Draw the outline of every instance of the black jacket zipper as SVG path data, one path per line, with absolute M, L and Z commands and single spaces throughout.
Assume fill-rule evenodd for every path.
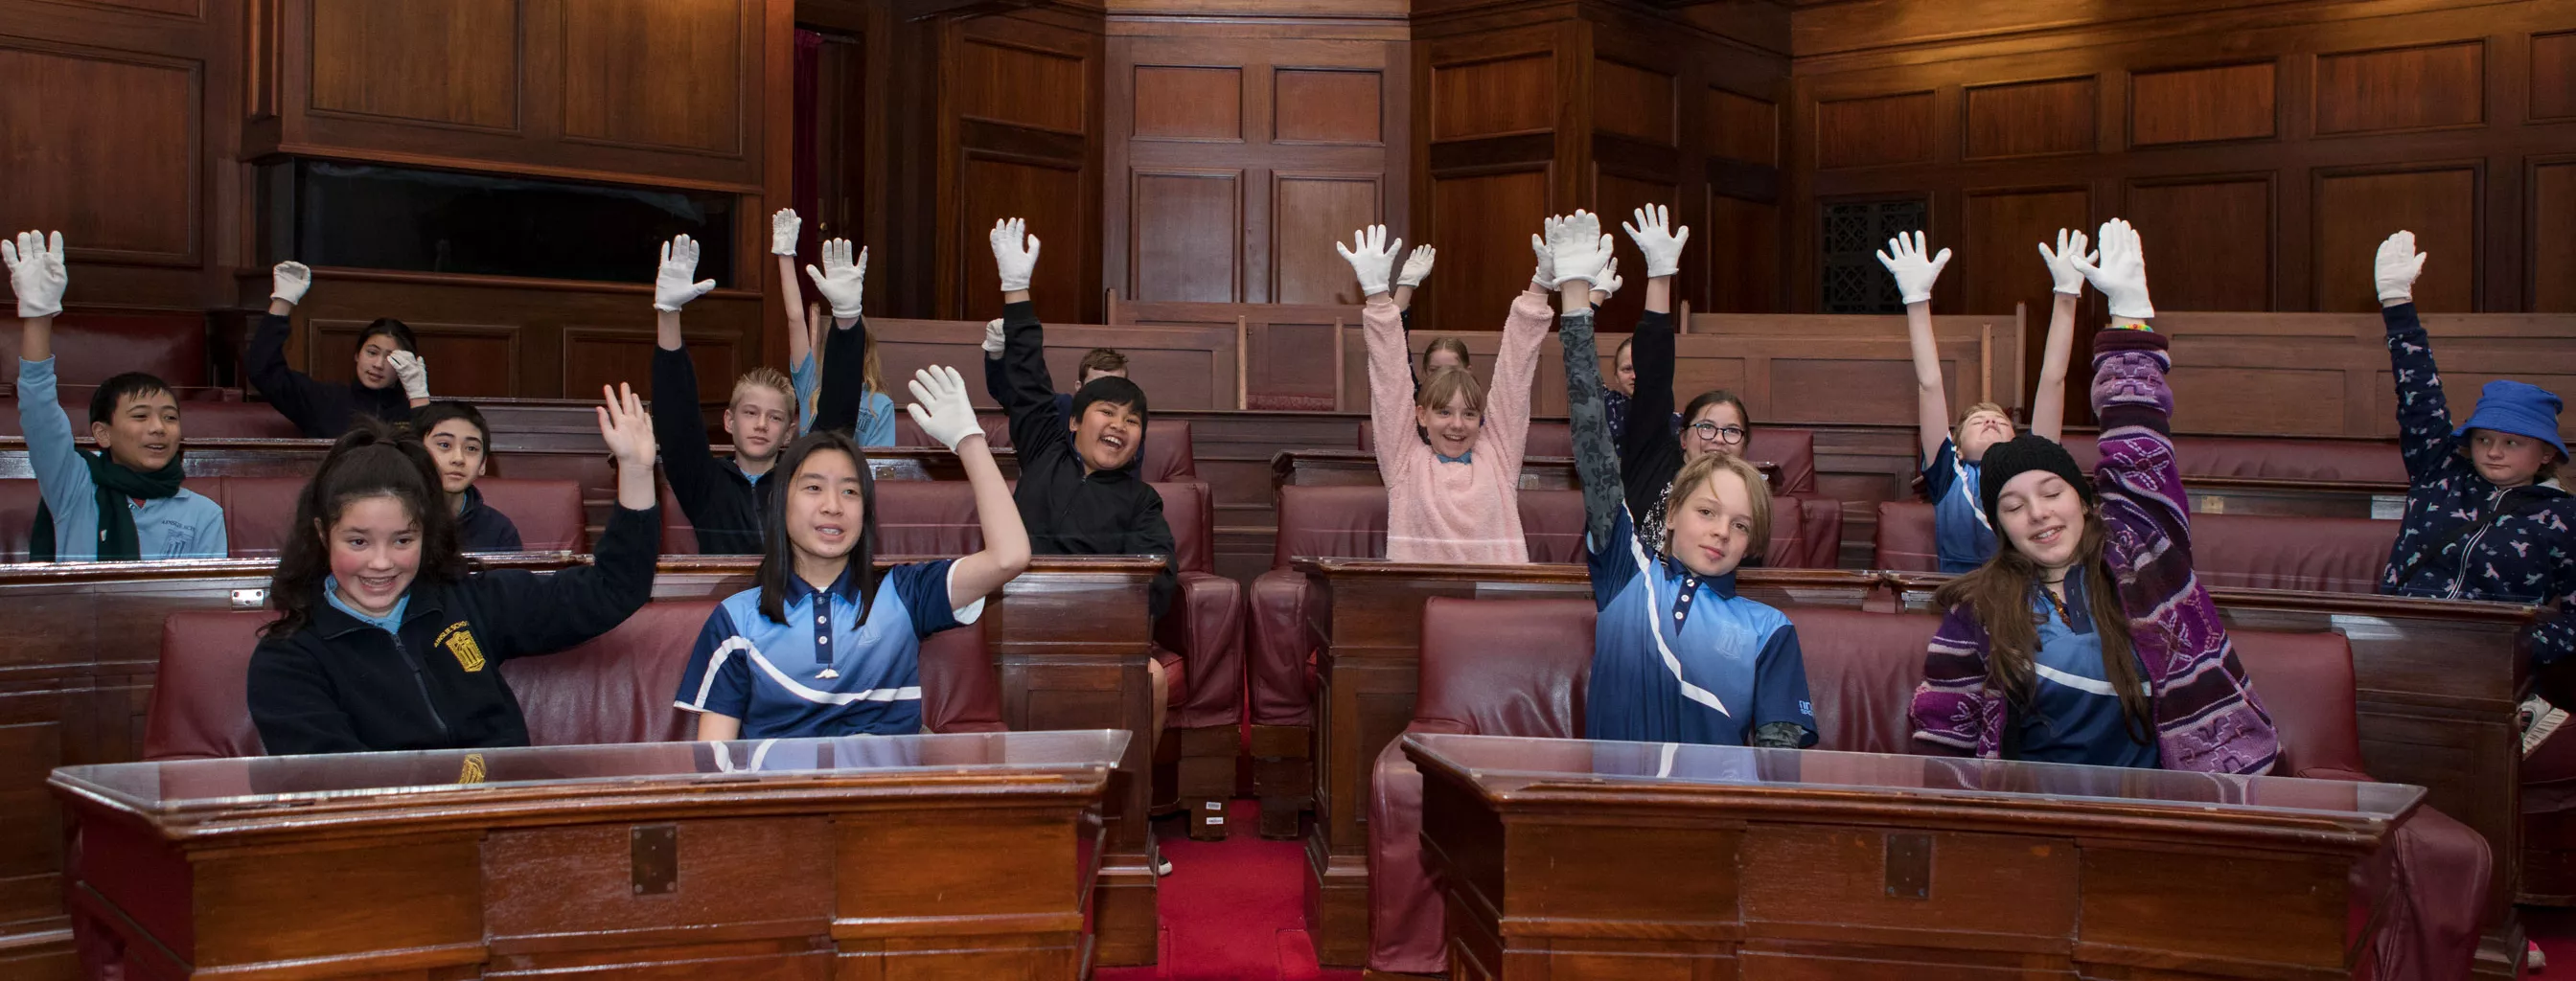
M 438 726 L 445 742 L 453 742 L 453 732 L 439 712 L 426 684 L 424 668 L 403 643 L 398 633 L 389 631 L 394 647 L 406 662 L 411 671 L 414 682 L 432 719 Z

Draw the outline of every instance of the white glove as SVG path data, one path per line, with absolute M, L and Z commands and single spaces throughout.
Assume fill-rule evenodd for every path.
M 952 368 L 933 365 L 917 372 L 909 387 L 915 401 L 906 407 L 919 429 L 953 452 L 964 438 L 983 434 L 959 373 Z
M 2088 237 L 2080 230 L 2059 229 L 2056 248 L 2053 252 L 2047 242 L 2038 243 L 2037 247 L 2053 279 L 2055 293 L 2080 297 L 2085 284 L 2084 274 L 2078 263 L 2098 262 L 2098 255 L 2088 255 Z
M 1623 225 L 1624 229 L 1645 256 L 1647 273 L 1650 278 L 1674 276 L 1678 273 L 1680 255 L 1689 238 L 1690 230 L 1685 226 L 1676 234 L 1671 232 L 1668 209 L 1661 205 L 1648 205 L 1632 211 L 1633 223 Z
M 1926 234 L 1917 230 L 1910 238 L 1902 232 L 1889 241 L 1889 250 L 1877 252 L 1877 258 L 1893 277 L 1906 304 L 1929 301 L 1935 282 L 1951 257 L 1951 251 L 1945 247 L 1937 256 L 1927 257 Z
M 713 279 L 692 282 L 701 253 L 701 247 L 687 235 L 679 235 L 662 247 L 655 288 L 654 309 L 676 313 L 686 304 L 716 288 Z
M 1029 290 L 1034 267 L 1042 244 L 1037 237 L 1025 234 L 1025 219 L 1013 218 L 998 221 L 988 237 L 999 269 L 1000 287 L 1004 293 Z
M 310 268 L 299 262 L 287 261 L 273 266 L 272 283 L 273 289 L 272 298 L 283 301 L 291 305 L 300 303 L 312 284 L 312 276 Z
M 417 400 L 426 400 L 430 398 L 425 360 L 414 352 L 397 350 L 388 356 L 388 361 L 395 371 L 408 399 Z
M 1597 305 L 1605 302 L 1624 285 L 1624 280 L 1618 276 L 1616 269 L 1617 260 L 1614 254 L 1604 268 L 1600 277 L 1593 282 L 1591 291 L 1594 295 L 1590 301 Z
M 997 355 L 1001 354 L 1005 348 L 1006 336 L 1003 319 L 993 319 L 986 325 L 984 339 L 981 346 L 988 354 Z
M 1600 232 L 1598 217 L 1579 209 L 1551 226 L 1546 249 L 1554 260 L 1555 285 L 1561 289 L 1567 281 L 1582 280 L 1589 284 L 1599 285 L 1613 252 L 1613 240 Z
M 1543 221 L 1543 232 L 1532 236 L 1531 243 L 1536 262 L 1532 282 L 1552 290 L 1557 283 L 1555 259 L 1547 243 L 1563 219 L 1550 217 Z
M 30 231 L 18 234 L 14 244 L 0 240 L 0 259 L 4 259 L 18 303 L 18 317 L 30 319 L 60 314 L 62 297 L 67 285 L 67 272 L 64 264 L 62 239 L 59 231 L 51 233 L 50 244 L 42 233 Z
M 1385 225 L 1373 225 L 1355 232 L 1353 242 L 1349 247 L 1336 242 L 1336 251 L 1353 267 L 1364 297 L 1389 293 L 1395 254 L 1403 247 L 1400 239 L 1389 242 Z
M 859 249 L 854 263 L 849 240 L 836 238 L 824 242 L 821 247 L 822 265 L 819 269 L 810 264 L 806 268 L 817 289 L 830 304 L 834 316 L 840 318 L 857 318 L 862 314 L 867 253 L 864 248 Z
M 2412 302 L 2411 287 L 2419 277 L 2429 254 L 2416 251 L 2415 239 L 2411 231 L 2402 230 L 2388 237 L 2378 248 L 2375 261 L 2375 277 L 2378 297 L 2383 306 L 2393 306 Z
M 772 241 L 771 250 L 774 255 L 791 256 L 796 255 L 802 220 L 793 209 L 780 209 L 772 214 Z
M 2115 218 L 2100 225 L 2096 243 L 2099 247 L 2098 266 L 2095 259 L 2078 257 L 2071 260 L 2096 290 L 2105 295 L 2110 313 L 2116 317 L 2144 320 L 2153 318 L 2154 313 L 2147 286 L 2141 239 L 2132 227 L 2122 219 Z
M 1417 247 L 1407 258 L 1396 280 L 1396 285 L 1406 287 L 1418 287 L 1432 271 L 1436 260 L 1436 249 L 1428 244 Z

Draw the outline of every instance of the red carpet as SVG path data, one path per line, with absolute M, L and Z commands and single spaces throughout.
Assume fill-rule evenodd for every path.
M 1179 821 L 1156 822 L 1164 853 L 1175 871 L 1160 882 L 1158 908 L 1162 924 L 1161 959 L 1155 967 L 1098 968 L 1095 981 L 1359 981 L 1359 971 L 1323 971 L 1318 967 L 1302 914 L 1304 855 L 1302 843 L 1263 840 L 1252 831 L 1258 824 L 1258 802 L 1236 799 L 1228 810 L 1228 825 L 1238 830 L 1224 842 L 1190 842 Z

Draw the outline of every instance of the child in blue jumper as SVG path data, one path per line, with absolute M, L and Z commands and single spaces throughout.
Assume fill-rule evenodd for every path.
M 986 597 L 1027 567 L 1030 542 L 957 372 L 937 366 L 916 374 L 909 411 L 922 430 L 958 454 L 974 493 L 986 548 L 963 558 L 897 566 L 878 576 L 873 566 L 877 524 L 872 483 L 863 452 L 842 429 L 822 428 L 793 442 L 778 463 L 787 480 L 769 501 L 757 587 L 728 597 L 709 617 L 678 690 L 676 707 L 698 714 L 697 739 L 718 740 L 912 733 L 922 729 L 919 651 L 923 637 L 975 621 Z

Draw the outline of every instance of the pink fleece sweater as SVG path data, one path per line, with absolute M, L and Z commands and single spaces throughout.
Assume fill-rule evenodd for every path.
M 1483 430 L 1464 463 L 1441 462 L 1415 433 L 1414 389 L 1399 309 L 1387 298 L 1374 299 L 1363 308 L 1371 387 L 1372 422 L 1380 472 L 1389 497 L 1387 558 L 1397 561 L 1475 564 L 1520 564 L 1529 561 L 1516 499 L 1531 409 L 1530 394 L 1539 350 L 1555 314 L 1547 294 L 1530 290 L 1513 302 L 1483 411 Z

